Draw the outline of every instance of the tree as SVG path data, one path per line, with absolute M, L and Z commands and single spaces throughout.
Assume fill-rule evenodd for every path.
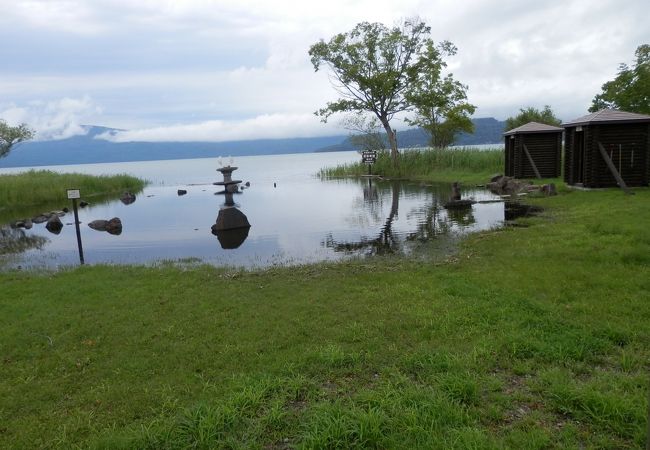
M 533 107 L 529 107 L 520 109 L 520 113 L 516 116 L 507 118 L 505 128 L 506 131 L 513 129 L 532 121 L 548 125 L 559 126 L 562 121 L 555 116 L 549 105 L 545 105 L 543 110 L 539 110 Z
M 429 133 L 432 147 L 437 148 L 445 148 L 452 144 L 457 133 L 463 131 L 470 133 L 473 132 L 474 127 L 470 117 L 475 112 L 475 106 L 468 103 L 466 92 L 468 87 L 453 79 L 453 73 L 441 78 L 441 73 L 446 64 L 442 58 L 443 55 L 454 55 L 458 49 L 450 43 L 445 41 L 437 47 L 428 41 L 424 60 L 425 68 L 420 74 L 407 93 L 407 100 L 415 106 L 416 115 L 414 119 L 407 119 L 407 123 L 421 127 Z
M 596 95 L 593 100 L 589 112 L 595 112 L 604 108 L 614 108 L 637 113 L 650 114 L 650 44 L 639 45 L 635 52 L 636 61 L 631 69 L 627 64 L 621 64 L 617 75 L 614 80 L 607 82 L 602 85 L 602 93 Z
M 351 132 L 349 140 L 353 146 L 361 150 L 386 150 L 388 147 L 386 137 L 381 131 L 381 125 L 376 117 L 360 113 L 355 113 L 345 116 L 341 123 L 343 127 Z
M 10 126 L 2 119 L 0 119 L 0 158 L 7 156 L 12 148 L 12 147 L 21 142 L 33 138 L 34 134 L 33 130 L 23 123 L 15 127 Z
M 407 98 L 407 91 L 422 75 L 422 71 L 429 69 L 437 61 L 428 61 L 427 58 L 432 56 L 428 49 L 435 45 L 429 37 L 430 27 L 418 19 L 404 20 L 401 25 L 389 28 L 379 23 L 361 22 L 348 32 L 335 35 L 327 42 L 322 40 L 310 47 L 309 52 L 314 69 L 318 71 L 324 64 L 332 72 L 332 84 L 341 97 L 315 113 L 325 121 L 330 115 L 340 112 L 370 112 L 377 118 L 386 132 L 391 149 L 391 154 L 394 164 L 399 159 L 395 132 L 392 128 L 390 122 L 396 114 L 412 109 L 412 105 Z

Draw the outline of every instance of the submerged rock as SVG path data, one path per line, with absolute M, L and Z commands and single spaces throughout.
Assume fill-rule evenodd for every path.
M 128 192 L 125 192 L 121 195 L 120 200 L 123 204 L 128 205 L 134 203 L 136 200 L 136 195 L 132 193 L 127 191 Z
M 97 231 L 105 231 L 113 235 L 117 235 L 121 234 L 122 230 L 122 224 L 120 219 L 116 217 L 109 220 L 95 220 L 88 223 L 89 227 Z
M 182 189 L 178 189 L 177 191 L 177 195 L 180 196 L 187 194 L 187 190 Z

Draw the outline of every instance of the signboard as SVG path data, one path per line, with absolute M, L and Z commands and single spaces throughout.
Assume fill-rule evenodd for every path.
M 373 164 L 376 162 L 377 156 L 377 151 L 371 150 L 369 151 L 363 151 L 362 154 L 362 163 L 367 164 Z
M 67 192 L 67 198 L 70 199 L 79 199 L 80 197 L 80 191 L 77 189 L 68 189 Z

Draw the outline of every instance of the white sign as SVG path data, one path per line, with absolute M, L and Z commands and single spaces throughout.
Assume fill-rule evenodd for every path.
M 79 199 L 80 197 L 80 191 L 77 189 L 71 189 L 67 190 L 67 198 L 70 199 Z

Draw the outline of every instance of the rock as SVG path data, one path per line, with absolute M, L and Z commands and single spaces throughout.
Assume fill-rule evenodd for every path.
M 25 229 L 31 229 L 33 227 L 33 223 L 32 220 L 28 219 L 26 219 L 23 225 Z
M 501 174 L 496 174 L 490 178 L 490 182 L 498 182 L 501 178 L 505 177 Z
M 235 184 L 231 184 L 226 186 L 226 192 L 234 193 L 239 191 L 238 187 L 239 186 Z
M 486 186 L 489 190 L 498 195 L 511 195 L 516 194 L 522 191 L 527 190 L 530 183 L 528 182 L 518 180 L 512 177 L 500 176 L 491 178 L 494 180 L 487 184 Z
M 66 207 L 62 208 L 62 211 L 66 213 L 70 212 L 68 211 L 70 210 Z
M 47 221 L 49 216 L 47 215 L 42 214 L 32 218 L 32 222 L 38 224 L 43 223 Z
M 24 228 L 25 224 L 24 220 L 18 220 L 10 224 L 10 227 L 15 229 L 16 228 Z
M 121 234 L 122 230 L 122 224 L 120 219 L 116 217 L 109 220 L 95 220 L 87 224 L 89 227 L 97 231 L 105 231 L 113 235 L 117 235 Z
M 182 189 L 178 189 L 177 191 L 177 195 L 180 196 L 185 195 L 187 194 L 187 190 Z
M 247 181 L 245 184 L 246 187 L 250 187 L 250 182 Z
M 66 213 L 65 211 L 61 210 L 59 211 L 52 211 L 49 213 L 49 217 L 56 215 L 60 217 L 64 217 Z
M 79 206 L 82 208 L 84 208 L 89 205 L 89 203 L 83 200 L 82 200 L 79 202 Z
M 540 192 L 548 196 L 552 196 L 557 195 L 557 192 L 556 187 L 554 183 L 549 183 L 551 184 L 546 184 L 541 186 L 540 188 Z
M 88 226 L 92 229 L 99 231 L 106 231 L 106 227 L 108 222 L 107 220 L 95 220 L 88 223 Z
M 61 231 L 63 227 L 63 224 L 57 214 L 53 214 L 47 221 L 47 222 L 45 226 L 47 230 L 54 234 L 60 234 Z
M 128 205 L 134 203 L 136 200 L 136 195 L 130 192 L 125 192 L 121 195 L 120 200 L 123 204 Z

